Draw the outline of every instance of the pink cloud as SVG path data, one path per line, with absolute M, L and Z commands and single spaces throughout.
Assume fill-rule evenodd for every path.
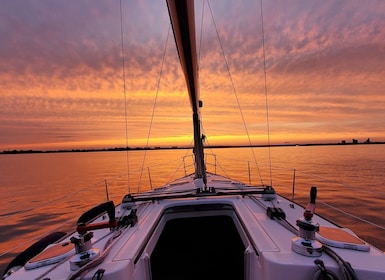
M 33 136 L 38 129 L 49 141 L 85 139 L 89 136 L 102 141 L 103 137 L 121 137 L 124 132 L 122 121 L 123 93 L 119 3 L 115 1 L 85 1 L 70 4 L 62 1 L 25 2 L 17 0 L 3 3 L 0 15 L 0 32 L 4 42 L 0 46 L 0 148 L 4 142 L 22 141 L 21 132 Z M 264 13 L 268 97 L 273 131 L 289 131 L 295 135 L 295 130 L 318 131 L 359 130 L 376 133 L 384 120 L 383 106 L 385 39 L 385 2 L 372 0 L 362 5 L 362 1 L 263 1 Z M 123 1 L 126 79 L 130 129 L 142 138 L 146 137 L 148 124 L 157 87 L 169 23 L 166 6 L 163 1 Z M 265 105 L 260 10 L 258 1 L 221 1 L 210 1 L 223 48 L 246 120 L 253 127 L 264 127 Z M 203 115 L 207 134 L 245 134 L 235 98 L 208 7 L 206 5 L 200 57 L 201 95 L 204 102 Z M 158 129 L 154 128 L 154 136 L 183 135 L 190 133 L 190 111 L 183 78 L 171 33 L 168 43 L 164 66 L 159 86 L 158 107 L 156 113 Z M 200 22 L 202 7 L 199 2 L 196 11 L 199 26 L 197 30 L 200 39 Z

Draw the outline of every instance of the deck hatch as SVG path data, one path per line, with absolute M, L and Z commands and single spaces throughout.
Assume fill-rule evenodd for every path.
M 176 218 L 168 221 L 167 222 L 150 257 L 152 280 L 162 279 L 244 279 L 244 257 L 245 247 L 232 218 L 226 215 L 210 216 Z
M 224 210 L 234 210 L 234 209 L 231 205 L 227 204 L 215 203 L 210 203 L 208 204 L 196 204 L 180 205 L 167 208 L 164 212 L 164 214 L 176 213 L 191 212 L 209 211 Z

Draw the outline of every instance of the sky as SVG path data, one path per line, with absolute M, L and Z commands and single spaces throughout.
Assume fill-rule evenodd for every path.
M 144 1 L 122 0 L 123 57 L 119 0 L 89 0 L 75 1 L 47 0 L 15 0 L 1 2 L 0 19 L 0 150 L 27 149 L 58 149 L 155 146 L 191 145 L 192 141 L 191 109 L 173 38 L 165 1 L 160 0 Z M 260 1 L 212 0 L 208 1 L 196 1 L 197 40 L 199 61 L 200 97 L 203 102 L 202 114 L 203 130 L 209 145 L 309 143 L 332 143 L 357 140 L 385 141 L 385 0 L 320 1 L 298 0 L 263 0 L 263 28 Z

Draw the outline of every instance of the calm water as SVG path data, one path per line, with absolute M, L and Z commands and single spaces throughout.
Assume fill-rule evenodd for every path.
M 81 213 L 98 203 L 105 201 L 108 195 L 117 205 L 125 193 L 152 189 L 192 171 L 192 161 L 191 152 L 186 150 L 159 150 L 155 151 L 109 152 L 0 155 L 0 201 L 0 265 L 7 263 L 18 253 L 43 236 L 49 231 L 73 231 L 75 222 Z M 301 204 L 307 203 L 309 190 L 312 185 L 318 186 L 318 201 L 317 212 L 330 218 L 342 226 L 351 228 L 360 236 L 385 251 L 385 216 L 385 145 L 350 145 L 346 146 L 275 147 L 270 150 L 272 162 L 271 169 L 268 159 L 269 152 L 267 148 L 254 148 L 254 156 L 250 148 L 236 148 L 207 150 L 207 170 L 255 184 L 272 184 L 280 194 L 292 198 L 293 175 L 295 170 L 295 192 L 294 199 Z

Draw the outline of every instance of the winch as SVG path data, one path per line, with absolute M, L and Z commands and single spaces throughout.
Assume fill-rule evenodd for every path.
M 96 258 L 100 255 L 100 250 L 92 247 L 93 232 L 90 230 L 94 230 L 106 228 L 114 228 L 117 226 L 117 222 L 115 218 L 115 207 L 113 201 L 108 201 L 93 208 L 82 214 L 77 223 L 77 234 L 73 236 L 70 240 L 74 245 L 76 254 L 70 259 L 70 268 L 73 272 L 78 269 L 90 261 Z M 108 221 L 98 222 L 89 224 L 89 222 L 94 220 L 98 216 L 106 211 L 110 220 Z
M 316 206 L 315 200 L 316 202 L 317 189 L 313 186 L 310 192 L 310 201 L 306 208 L 302 217 L 295 222 L 299 228 L 299 232 L 298 236 L 292 239 L 292 250 L 297 253 L 305 256 L 316 257 L 321 256 L 322 252 L 322 244 L 318 241 L 317 241 L 315 236 L 319 229 L 319 224 L 312 219 L 314 215 Z
M 73 243 L 75 247 L 76 256 L 75 254 L 70 260 L 70 268 L 73 272 L 74 271 L 78 269 L 85 264 L 92 260 L 96 258 L 100 255 L 100 250 L 96 248 L 92 248 L 91 240 L 93 236 L 93 232 L 88 232 L 84 234 L 79 234 L 70 238 L 72 244 Z

